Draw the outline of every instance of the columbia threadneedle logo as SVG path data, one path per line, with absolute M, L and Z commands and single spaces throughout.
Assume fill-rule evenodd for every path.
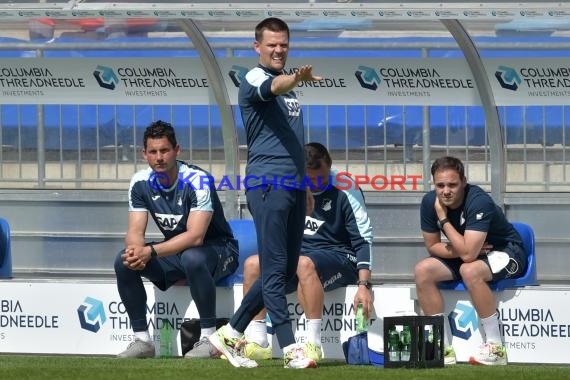
M 381 83 L 381 79 L 377 72 L 373 68 L 361 65 L 360 65 L 355 73 L 356 78 L 361 86 L 362 87 L 369 90 L 376 91 Z
M 500 65 L 494 75 L 502 88 L 507 89 L 512 91 L 516 91 L 522 82 L 522 80 L 514 68 L 509 67 Z
M 100 87 L 110 90 L 114 90 L 119 82 L 119 80 L 112 68 L 100 65 L 98 65 L 93 73 L 94 76 L 98 83 Z
M 246 74 L 248 71 L 248 69 L 244 67 L 236 65 L 232 65 L 232 67 L 228 74 L 233 83 L 234 83 L 235 87 L 239 87 L 241 83 L 244 79 Z
M 478 318 L 475 310 L 471 304 L 462 301 L 458 301 L 455 308 L 448 316 L 451 332 L 453 336 L 466 340 L 468 340 L 478 328 Z
M 80 323 L 82 329 L 86 330 L 97 333 L 101 327 L 106 321 L 106 317 L 103 304 L 100 300 L 95 299 L 91 297 L 86 297 L 82 304 L 78 308 L 77 310 Z

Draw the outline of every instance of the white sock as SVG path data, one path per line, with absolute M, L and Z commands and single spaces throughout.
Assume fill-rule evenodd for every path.
M 499 326 L 499 322 L 497 313 L 496 312 L 490 316 L 486 318 L 482 318 L 480 319 L 482 327 L 485 333 L 486 338 L 486 342 L 489 343 L 502 344 L 502 340 Z
M 224 326 L 225 330 L 228 335 L 233 338 L 239 338 L 243 337 L 244 334 L 243 333 L 238 331 L 235 329 L 234 329 L 229 323 Z
M 146 342 L 151 342 L 152 340 L 148 330 L 144 331 L 134 332 L 134 335 L 136 340 L 140 340 Z
M 254 320 L 250 323 L 248 335 L 248 341 L 254 342 L 258 344 L 262 347 L 267 347 L 269 344 L 267 334 L 267 328 L 266 324 L 265 319 L 260 320 Z
M 307 320 L 308 326 L 308 342 L 312 343 L 318 346 L 321 346 L 321 331 L 322 319 L 309 319 Z
M 291 350 L 300 346 L 301 345 L 297 343 L 293 343 L 287 346 L 283 347 L 283 353 L 285 354 Z
M 201 334 L 200 339 L 206 338 L 213 334 L 216 330 L 215 326 L 213 327 L 205 328 L 201 328 Z

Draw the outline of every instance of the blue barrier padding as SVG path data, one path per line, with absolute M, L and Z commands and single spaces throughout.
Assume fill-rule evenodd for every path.
M 0 218 L 0 278 L 12 278 L 12 267 L 11 248 L 10 227 L 7 220 L 3 218 Z
M 152 121 L 160 119 L 172 123 L 176 129 L 178 141 L 182 149 L 224 148 L 221 122 L 217 106 L 195 105 L 190 106 L 144 105 L 44 105 L 45 145 L 47 150 L 99 149 L 108 146 L 142 146 L 143 131 Z M 312 140 L 330 141 L 329 149 L 359 148 L 388 145 L 423 145 L 422 122 L 422 106 L 342 106 L 338 105 L 322 106 L 303 106 L 306 128 Z M 556 144 L 570 145 L 570 133 L 564 133 L 565 127 L 570 124 L 570 114 L 564 106 L 546 106 L 516 107 L 499 107 L 499 116 L 505 125 L 504 132 L 506 144 L 537 144 L 549 146 Z M 484 146 L 488 144 L 484 128 L 484 113 L 480 106 L 431 106 L 429 120 L 431 145 L 453 145 Z M 37 105 L 0 105 L 3 144 L 24 149 L 37 149 Z M 246 145 L 245 131 L 238 111 L 235 115 L 239 145 Z M 133 120 L 137 120 L 137 126 L 133 128 Z

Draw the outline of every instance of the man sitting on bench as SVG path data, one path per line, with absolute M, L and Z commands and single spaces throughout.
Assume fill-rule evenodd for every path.
M 434 162 L 431 168 L 435 189 L 424 195 L 421 205 L 421 228 L 425 245 L 430 256 L 418 262 L 415 267 L 415 279 L 418 298 L 421 309 L 425 315 L 443 315 L 444 302 L 437 284 L 442 281 L 462 279 L 469 293 L 474 307 L 479 317 L 486 338 L 478 353 L 469 359 L 470 364 L 507 365 L 507 354 L 500 332 L 495 297 L 487 283 L 493 280 L 522 276 L 526 269 L 526 257 L 521 237 L 506 218 L 502 210 L 484 190 L 477 186 L 467 183 L 462 162 L 455 157 L 441 157 Z M 455 364 L 455 355 L 452 347 L 445 347 L 445 364 Z M 442 242 L 441 237 L 443 232 L 449 242 Z
M 147 311 L 147 296 L 142 278 L 148 279 L 158 288 L 163 291 L 182 279 L 186 281 L 200 317 L 201 338 L 184 357 L 189 358 L 219 357 L 220 353 L 212 346 L 207 338 L 216 331 L 216 281 L 235 272 L 238 265 L 238 244 L 225 218 L 222 206 L 215 188 L 201 183 L 202 178 L 210 175 L 198 167 L 177 160 L 180 150 L 173 127 L 168 123 L 159 120 L 146 127 L 143 138 L 143 155 L 150 166 L 134 174 L 129 187 L 129 204 L 128 223 L 124 249 L 117 255 L 114 264 L 119 294 L 128 314 L 135 338 L 125 351 L 118 354 L 118 358 L 149 358 L 155 356 L 155 347 L 148 330 Z M 150 214 L 164 236 L 163 241 L 145 244 L 145 235 Z

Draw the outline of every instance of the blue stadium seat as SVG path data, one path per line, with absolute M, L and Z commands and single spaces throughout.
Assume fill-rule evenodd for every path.
M 500 291 L 509 288 L 538 285 L 536 269 L 535 242 L 534 233 L 531 226 L 527 224 L 518 222 L 513 222 L 512 225 L 518 232 L 522 238 L 524 247 L 527 255 L 527 268 L 526 272 L 523 276 L 516 278 L 499 280 L 489 283 L 491 289 L 495 291 Z M 441 289 L 462 291 L 466 289 L 462 281 L 458 280 L 459 281 L 444 281 L 439 284 L 439 288 Z
M 256 233 L 255 226 L 253 220 L 242 220 L 230 220 L 228 221 L 236 239 L 239 241 L 239 267 L 234 273 L 219 280 L 216 285 L 220 287 L 232 287 L 234 284 L 243 282 L 243 265 L 245 260 L 250 256 L 258 253 Z
M 12 268 L 11 249 L 10 228 L 8 223 L 6 219 L 0 217 L 0 278 L 12 278 Z

